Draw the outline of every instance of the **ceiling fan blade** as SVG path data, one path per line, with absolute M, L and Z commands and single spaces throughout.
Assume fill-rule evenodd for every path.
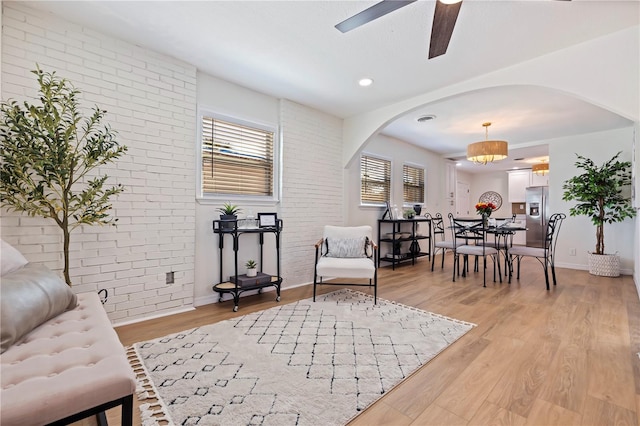
M 335 25 L 335 28 L 344 33 L 354 29 L 376 19 L 416 1 L 417 0 L 384 0 Z
M 463 1 L 452 4 L 445 4 L 437 0 L 435 10 L 432 28 L 428 58 L 430 59 L 442 55 L 447 52 L 446 51 Z

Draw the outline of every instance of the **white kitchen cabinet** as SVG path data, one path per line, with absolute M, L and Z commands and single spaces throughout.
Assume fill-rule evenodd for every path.
M 508 171 L 508 185 L 509 201 L 510 203 L 521 202 L 525 202 L 525 191 L 527 187 L 531 186 L 531 170 L 515 170 L 513 171 Z
M 529 186 L 548 186 L 549 182 L 549 176 L 548 174 L 543 176 L 542 175 L 538 175 L 534 173 L 531 173 L 531 185 Z

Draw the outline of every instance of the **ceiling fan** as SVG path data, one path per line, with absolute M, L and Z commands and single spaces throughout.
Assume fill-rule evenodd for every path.
M 431 59 L 446 53 L 456 22 L 462 4 L 462 0 L 436 0 L 436 4 L 431 33 L 428 58 Z M 396 10 L 417 1 L 418 0 L 384 0 L 377 3 L 365 10 L 341 22 L 334 27 L 344 33 L 354 29 Z
M 446 51 L 462 4 L 461 0 L 453 4 L 450 0 L 446 3 L 436 0 L 436 4 L 431 33 L 429 52 L 428 59 L 443 55 Z M 344 33 L 359 27 L 367 23 L 405 6 L 406 6 L 418 0 L 384 0 L 335 25 L 335 28 Z

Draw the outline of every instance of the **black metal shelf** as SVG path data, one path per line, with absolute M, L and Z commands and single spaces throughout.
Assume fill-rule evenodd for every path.
M 420 217 L 411 219 L 382 219 L 378 220 L 378 262 L 383 261 L 388 262 L 392 264 L 392 269 L 395 269 L 395 265 L 401 263 L 411 261 L 414 265 L 417 258 L 428 256 L 430 259 L 431 253 L 431 220 L 428 218 Z M 421 249 L 419 252 L 399 252 L 400 258 L 395 257 L 396 249 L 401 250 L 402 244 L 405 243 L 418 244 L 418 241 L 424 241 L 428 239 L 428 246 L 427 251 Z M 417 232 L 419 223 L 426 223 L 428 226 L 428 235 L 418 235 Z M 391 238 L 386 237 L 382 239 L 382 226 L 386 224 L 393 226 L 391 231 L 383 235 L 393 234 Z M 382 243 L 391 244 L 393 245 L 391 254 L 382 255 Z M 402 231 L 403 224 L 406 227 L 410 225 L 410 231 Z M 398 235 L 409 232 L 409 237 L 401 237 Z
M 276 302 L 281 300 L 280 292 L 281 286 L 283 280 L 280 273 L 280 233 L 283 227 L 282 219 L 278 219 L 274 227 L 239 228 L 237 220 L 230 221 L 224 220 L 213 220 L 213 232 L 219 236 L 219 242 L 218 246 L 220 266 L 220 271 L 219 282 L 212 286 L 212 290 L 219 293 L 219 301 L 221 302 L 224 294 L 231 294 L 234 300 L 234 306 L 233 310 L 235 313 L 238 309 L 240 295 L 244 292 L 254 290 L 261 292 L 263 288 L 274 286 L 277 293 Z M 263 269 L 263 256 L 264 234 L 274 234 L 276 242 L 276 274 L 271 276 L 270 281 L 253 285 L 241 286 L 238 279 L 238 253 L 240 236 L 246 234 L 259 234 L 260 256 L 259 265 Z M 227 235 L 231 236 L 233 242 L 234 262 L 234 274 L 230 276 L 226 282 L 223 278 L 223 264 L 224 240 Z

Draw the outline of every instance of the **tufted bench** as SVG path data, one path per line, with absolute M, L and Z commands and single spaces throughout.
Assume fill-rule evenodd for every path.
M 122 425 L 132 425 L 133 395 L 136 388 L 136 380 L 123 348 L 106 314 L 96 293 L 78 293 L 78 306 L 49 320 L 33 330 L 1 355 L 0 378 L 1 383 L 0 398 L 0 422 L 2 426 L 21 425 L 67 424 L 95 414 L 104 417 L 104 410 L 122 405 Z

